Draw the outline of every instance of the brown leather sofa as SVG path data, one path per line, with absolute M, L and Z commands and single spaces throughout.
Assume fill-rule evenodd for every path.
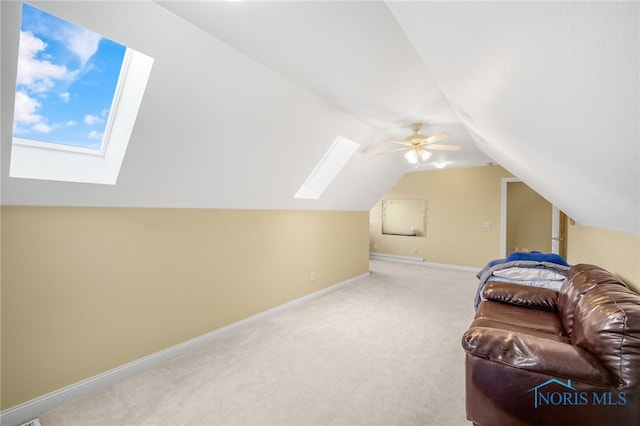
M 480 426 L 505 425 L 589 425 L 640 426 L 640 297 L 614 275 L 594 265 L 581 264 L 572 267 L 559 292 L 547 289 L 500 282 L 488 282 L 483 289 L 483 300 L 478 307 L 474 321 L 461 340 L 466 353 L 466 412 L 468 420 Z

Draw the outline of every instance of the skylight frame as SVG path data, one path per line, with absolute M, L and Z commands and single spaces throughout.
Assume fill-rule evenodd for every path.
M 293 197 L 299 199 L 319 199 L 322 195 L 335 179 L 339 173 L 348 163 L 359 147 L 358 143 L 338 135 L 332 144 L 311 172 L 307 178 Z
M 134 53 L 131 48 L 126 47 L 118 79 L 112 99 L 106 124 L 104 130 L 104 134 L 99 149 L 87 148 L 74 145 L 43 141 L 41 140 L 13 137 L 12 142 L 14 144 L 41 148 L 93 155 L 104 156 L 106 152 L 109 142 L 114 119 L 117 114 L 117 110 L 119 105 L 124 83 L 131 58 Z
M 117 100 L 115 93 L 108 121 L 108 137 L 106 128 L 101 151 L 84 148 L 12 137 L 12 144 L 9 177 L 72 182 L 115 185 L 126 151 L 153 65 L 154 59 L 127 46 L 118 83 Z
M 125 50 L 106 121 L 100 146 L 95 148 L 12 136 L 9 176 L 13 178 L 19 178 L 115 185 L 124 158 L 153 65 L 154 59 L 123 44 Z

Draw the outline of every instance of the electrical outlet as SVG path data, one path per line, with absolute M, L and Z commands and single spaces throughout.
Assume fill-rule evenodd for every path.
M 417 253 L 417 248 L 414 247 L 412 250 L 412 251 L 414 254 Z
M 316 279 L 316 274 L 315 272 L 311 272 L 310 276 L 310 280 L 313 281 L 317 280 Z

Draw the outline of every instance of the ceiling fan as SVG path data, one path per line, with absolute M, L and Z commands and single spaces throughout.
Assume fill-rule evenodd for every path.
M 458 151 L 462 147 L 458 145 L 444 145 L 435 143 L 451 135 L 447 132 L 443 132 L 430 136 L 426 136 L 418 133 L 424 124 L 420 123 L 412 123 L 411 128 L 414 134 L 407 137 L 402 141 L 387 141 L 390 143 L 404 145 L 404 147 L 380 153 L 383 154 L 401 151 L 407 151 L 404 155 L 409 163 L 418 165 L 419 163 L 427 161 L 432 154 L 429 150 L 452 151 Z

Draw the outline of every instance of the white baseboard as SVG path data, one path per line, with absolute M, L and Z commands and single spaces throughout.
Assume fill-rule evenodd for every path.
M 0 425 L 5 426 L 15 426 L 37 417 L 40 413 L 69 401 L 79 398 L 99 389 L 134 375 L 162 362 L 167 361 L 200 345 L 220 338 L 248 327 L 258 322 L 280 313 L 291 309 L 347 286 L 371 274 L 368 272 L 307 295 L 247 318 L 187 341 L 89 378 L 0 412 Z
M 477 273 L 483 268 L 465 266 L 459 265 L 444 264 L 438 263 L 424 262 L 424 265 L 427 266 L 437 267 L 441 268 L 457 270 L 469 272 Z
M 419 263 L 424 262 L 424 258 L 420 257 L 408 256 L 397 255 L 381 253 L 377 253 L 371 252 L 369 257 L 373 259 L 390 260 L 402 262 Z
M 370 252 L 370 259 L 374 259 L 387 260 L 411 263 L 415 263 L 420 264 L 424 266 L 428 266 L 449 269 L 478 273 L 481 268 L 457 265 L 445 264 L 429 262 L 425 262 L 423 257 L 416 257 L 396 255 L 381 253 L 376 253 Z

